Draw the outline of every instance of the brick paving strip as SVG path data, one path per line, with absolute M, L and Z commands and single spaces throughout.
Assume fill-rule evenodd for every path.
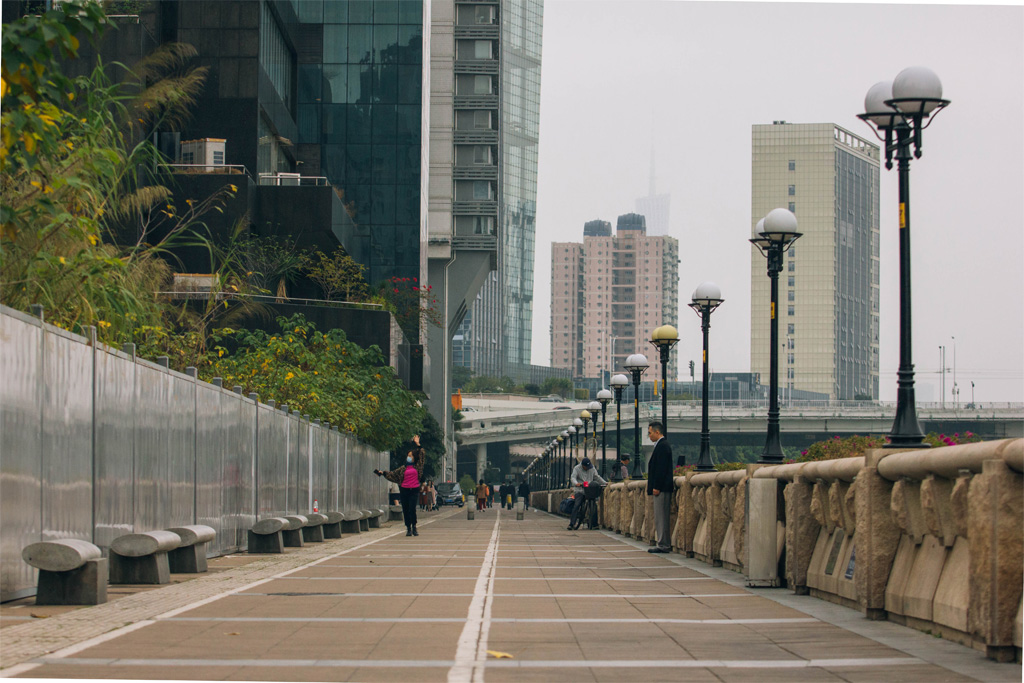
M 128 627 L 140 627 L 162 618 L 197 607 L 199 603 L 215 600 L 291 572 L 337 557 L 401 533 L 394 528 L 395 523 L 384 523 L 381 528 L 354 535 L 345 534 L 341 540 L 312 544 L 283 554 L 265 555 L 254 561 L 233 569 L 129 596 L 101 605 L 85 608 L 3 629 L 0 653 L 0 676 L 10 676 L 25 671 L 26 667 L 11 668 L 25 662 L 81 644 L 83 649 L 93 644 L 92 640 L 105 635 L 118 636 Z M 459 513 L 457 508 L 422 522 L 423 526 Z

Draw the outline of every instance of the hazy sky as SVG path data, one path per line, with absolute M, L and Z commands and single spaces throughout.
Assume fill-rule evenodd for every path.
M 552 241 L 582 241 L 583 222 L 633 212 L 635 199 L 647 194 L 651 145 L 657 146 L 657 191 L 672 193 L 670 234 L 680 241 L 680 369 L 701 358 L 699 319 L 686 305 L 694 288 L 705 279 L 718 283 L 726 301 L 711 319 L 712 370 L 749 371 L 751 187 L 751 126 L 779 119 L 794 123 L 832 122 L 873 141 L 869 127 L 858 119 L 867 88 L 909 66 L 926 65 L 939 75 L 950 104 L 924 133 L 922 158 L 911 163 L 913 339 L 919 401 L 939 400 L 939 345 L 947 345 L 947 367 L 952 367 L 954 340 L 961 402 L 968 403 L 973 379 L 978 402 L 1024 400 L 1024 6 L 763 3 L 615 0 L 545 0 L 534 316 L 533 363 L 550 364 L 550 262 Z M 894 400 L 899 359 L 898 301 L 897 174 L 881 169 L 881 399 Z

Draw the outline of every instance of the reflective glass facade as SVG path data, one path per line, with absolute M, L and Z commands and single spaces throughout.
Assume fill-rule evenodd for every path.
M 419 0 L 291 0 L 300 21 L 296 94 L 297 147 L 302 157 L 319 161 L 319 173 L 339 190 L 357 228 L 342 241 L 353 257 L 367 266 L 365 276 L 372 285 L 394 276 L 422 278 L 421 247 L 424 227 L 421 218 L 421 196 L 423 81 L 423 3 Z
M 502 375 L 508 367 L 531 364 L 537 166 L 538 154 L 543 0 L 502 0 L 497 6 L 497 18 L 500 25 L 498 91 L 498 271 L 485 285 L 455 336 L 453 362 L 471 367 L 479 375 Z

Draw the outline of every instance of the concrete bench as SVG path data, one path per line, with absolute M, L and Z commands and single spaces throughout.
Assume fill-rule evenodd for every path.
M 359 522 L 361 531 L 366 532 L 370 531 L 370 520 L 373 514 L 369 509 L 359 510 L 362 516 Z
M 174 532 L 163 530 L 150 531 L 123 535 L 113 540 L 110 547 L 109 560 L 110 569 L 109 580 L 110 584 L 165 584 L 170 582 L 170 574 L 168 553 L 181 545 L 181 537 Z
M 76 539 L 60 539 L 34 543 L 23 549 L 22 557 L 26 563 L 39 570 L 36 598 L 36 605 L 93 605 L 107 602 L 108 570 L 108 560 L 103 558 L 100 548 L 87 541 Z
M 369 508 L 370 515 L 367 520 L 369 528 L 380 528 L 382 519 L 386 521 L 386 512 L 385 508 L 377 507 Z
M 401 505 L 393 505 L 389 507 L 389 521 L 403 521 L 403 511 Z
M 333 511 L 325 513 L 326 519 L 322 526 L 323 530 L 324 539 L 337 539 L 342 537 L 342 524 L 345 519 L 344 513 Z
M 318 513 L 312 513 L 305 515 L 307 522 L 301 529 L 303 541 L 307 543 L 312 542 L 324 542 L 325 539 L 323 526 L 328 519 L 326 515 Z
M 359 533 L 363 530 L 361 521 L 363 518 L 362 512 L 358 511 L 349 511 L 344 513 L 344 519 L 342 523 L 342 529 L 344 533 Z
M 288 520 L 282 517 L 270 517 L 257 521 L 248 532 L 248 553 L 284 553 L 283 531 L 290 525 Z
M 302 528 L 308 523 L 308 518 L 303 515 L 288 515 L 283 518 L 289 522 L 288 526 L 282 530 L 282 536 L 285 547 L 304 547 Z
M 173 573 L 202 573 L 208 570 L 206 551 L 207 544 L 215 539 L 216 532 L 213 528 L 206 525 L 191 525 L 187 526 L 167 529 L 179 536 L 181 540 L 179 547 L 168 552 L 169 569 Z

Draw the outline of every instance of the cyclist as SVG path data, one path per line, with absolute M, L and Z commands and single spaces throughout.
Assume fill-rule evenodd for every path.
M 573 530 L 579 528 L 580 522 L 577 518 L 585 500 L 584 487 L 596 482 L 602 485 L 608 485 L 606 481 L 597 473 L 589 458 L 584 458 L 572 471 L 570 479 L 573 486 L 574 496 L 574 505 L 568 529 Z

